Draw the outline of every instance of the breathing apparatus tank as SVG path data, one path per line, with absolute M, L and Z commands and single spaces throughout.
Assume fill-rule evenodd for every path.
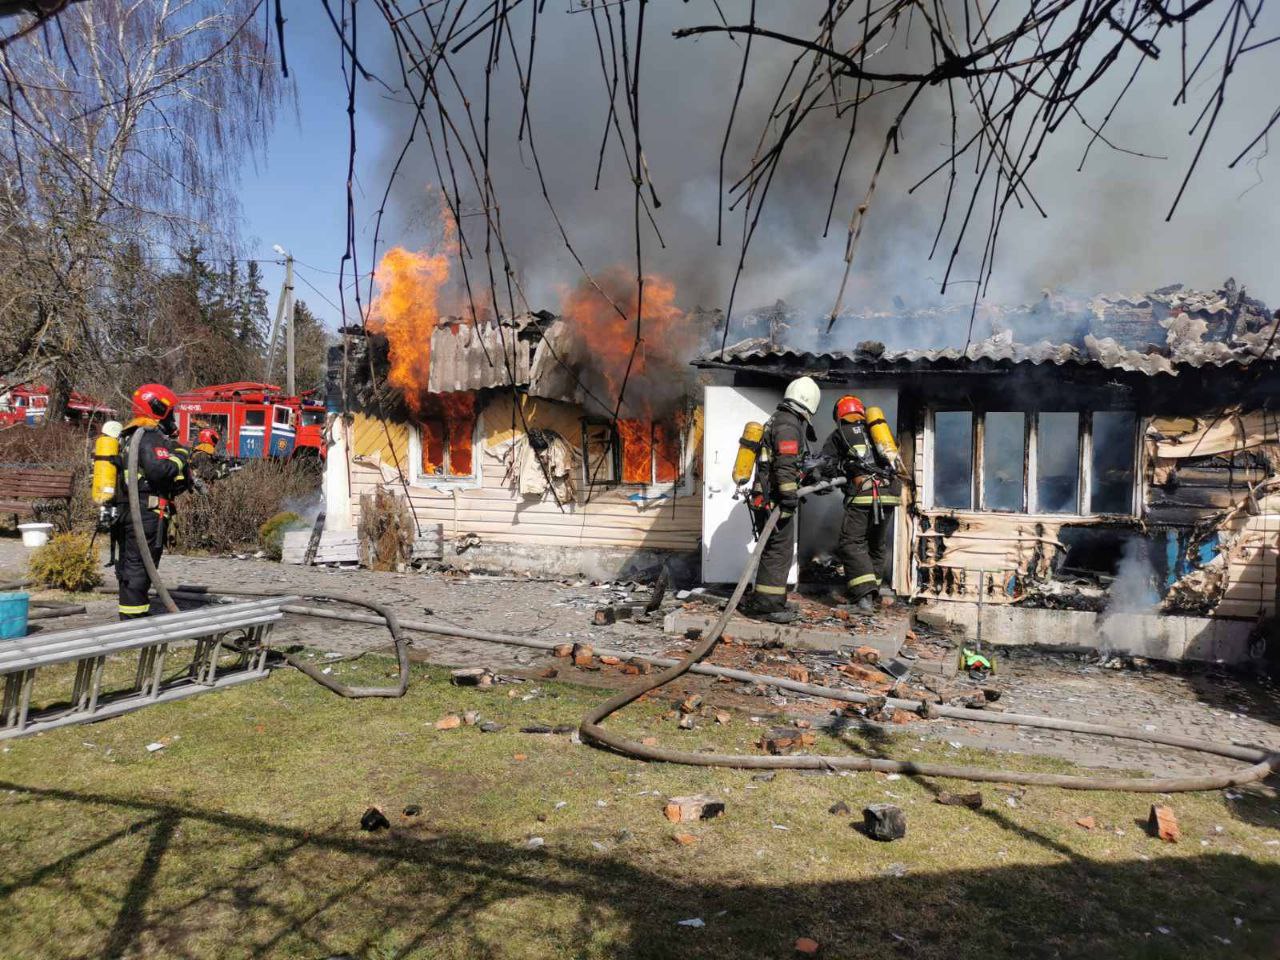
M 750 481 L 753 475 L 756 462 L 761 446 L 761 442 L 764 432 L 764 425 L 755 421 L 751 421 L 745 424 L 734 463 L 732 474 L 732 478 L 736 486 L 741 487 Z
M 866 409 L 866 422 L 868 434 L 878 454 L 883 462 L 896 465 L 898 461 L 898 449 L 891 430 L 885 418 L 884 412 L 881 408 L 873 406 Z
M 92 500 L 100 506 L 112 503 L 116 496 L 116 487 L 119 471 L 120 436 L 123 428 L 120 422 L 112 420 L 103 424 L 101 433 L 95 442 L 93 450 Z

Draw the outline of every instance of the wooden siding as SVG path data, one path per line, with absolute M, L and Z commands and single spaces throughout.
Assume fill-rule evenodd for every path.
M 515 491 L 515 478 L 504 458 L 514 434 L 511 422 L 521 422 L 508 397 L 500 396 L 482 411 L 477 451 L 480 479 L 447 488 L 408 483 L 408 494 L 415 515 L 420 522 L 441 524 L 446 540 L 473 533 L 490 542 L 567 547 L 697 550 L 701 540 L 701 495 L 695 482 L 686 494 L 638 503 L 628 498 L 653 494 L 653 490 L 631 485 L 594 491 L 589 503 L 581 490 L 574 502 L 558 506 L 554 499 L 521 498 Z M 353 518 L 358 524 L 360 495 L 389 482 L 403 495 L 404 487 L 394 473 L 383 473 L 372 461 L 390 464 L 385 432 L 378 421 L 367 421 L 353 429 L 351 488 Z M 523 412 L 530 427 L 556 428 L 570 443 L 579 443 L 581 411 L 569 405 L 528 399 Z M 393 440 L 404 449 L 401 462 L 408 463 L 408 434 L 405 426 L 391 426 Z

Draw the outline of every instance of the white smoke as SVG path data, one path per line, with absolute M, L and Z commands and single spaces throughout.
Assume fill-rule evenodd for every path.
M 1148 614 L 1155 613 L 1161 598 L 1156 587 L 1157 573 L 1150 559 L 1150 544 L 1144 537 L 1132 536 L 1125 540 L 1116 577 L 1108 592 L 1108 602 L 1098 621 L 1099 647 L 1104 654 L 1120 646 L 1132 646 L 1122 642 L 1127 639 L 1124 632 L 1126 628 L 1132 629 L 1133 621 L 1116 615 L 1125 614 Z

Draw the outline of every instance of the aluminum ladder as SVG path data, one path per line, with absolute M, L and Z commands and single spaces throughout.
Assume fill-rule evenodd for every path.
M 105 719 L 155 704 L 201 694 L 268 677 L 266 638 L 283 615 L 280 605 L 296 601 L 297 597 L 276 597 L 239 602 L 213 603 L 197 609 L 89 627 L 34 635 L 0 643 L 0 677 L 3 681 L 3 700 L 0 709 L 0 740 L 29 735 L 54 728 Z M 76 665 L 70 700 L 32 710 L 32 697 L 40 670 L 72 663 Z M 104 669 L 108 657 L 137 653 L 137 668 L 133 683 L 123 689 L 103 690 Z M 169 678 L 165 676 L 166 664 L 181 643 L 193 654 L 190 663 Z M 233 663 L 220 664 L 225 648 L 236 654 Z

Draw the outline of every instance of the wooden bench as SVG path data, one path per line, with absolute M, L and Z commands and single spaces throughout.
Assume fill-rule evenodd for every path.
M 71 506 L 75 483 L 75 471 L 26 466 L 17 467 L 0 465 L 0 512 L 13 514 L 16 522 L 18 517 L 27 516 L 39 519 L 51 510 L 51 501 L 62 501 L 65 514 L 65 526 L 70 526 Z

